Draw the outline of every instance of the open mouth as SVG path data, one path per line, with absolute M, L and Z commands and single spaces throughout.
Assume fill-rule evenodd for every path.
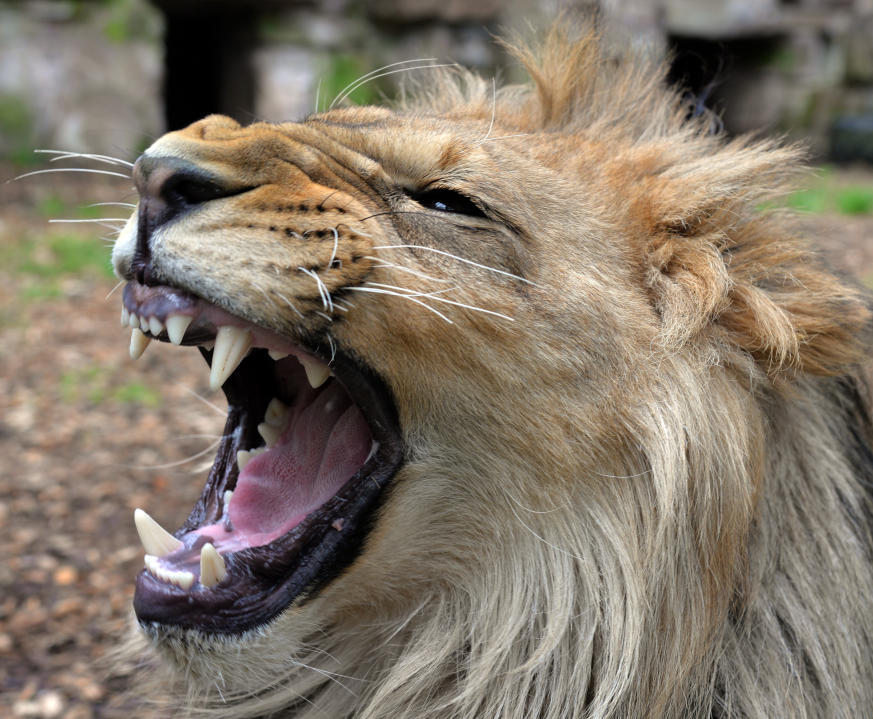
M 146 553 L 145 568 L 137 578 L 134 607 L 140 621 L 183 626 L 219 633 L 238 633 L 267 622 L 296 601 L 300 602 L 334 577 L 358 555 L 384 488 L 402 462 L 403 448 L 394 404 L 384 382 L 340 348 L 296 345 L 184 291 L 166 286 L 148 286 L 131 280 L 124 289 L 122 322 L 143 332 L 134 332 L 130 351 L 135 357 L 151 339 L 198 346 L 210 366 L 210 386 L 223 388 L 228 404 L 228 417 L 217 454 L 202 493 L 182 528 L 171 535 L 140 509 L 134 518 Z

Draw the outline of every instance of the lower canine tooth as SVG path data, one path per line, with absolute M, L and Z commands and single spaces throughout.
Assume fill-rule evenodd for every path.
M 166 327 L 169 338 L 172 343 L 178 345 L 181 343 L 187 330 L 193 319 L 193 317 L 178 314 L 174 314 L 167 317 L 166 322 Z
M 151 340 L 150 338 L 143 333 L 140 329 L 135 328 L 131 330 L 131 337 L 129 350 L 131 359 L 136 360 L 141 356 L 147 347 Z
M 207 543 L 202 546 L 200 557 L 200 582 L 204 587 L 211 588 L 223 580 L 227 575 L 226 567 L 223 559 L 211 543 Z
M 137 508 L 134 513 L 135 526 L 143 547 L 148 555 L 165 556 L 183 547 L 183 543 L 168 532 L 143 510 Z
M 214 390 L 219 389 L 238 366 L 251 348 L 253 341 L 251 333 L 247 330 L 227 325 L 219 328 L 216 336 L 210 375 L 210 387 Z

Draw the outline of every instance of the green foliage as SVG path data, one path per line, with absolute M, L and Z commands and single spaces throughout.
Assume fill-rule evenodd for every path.
M 93 238 L 76 235 L 50 235 L 39 240 L 31 241 L 23 246 L 23 256 L 17 269 L 38 278 L 58 278 L 66 275 L 79 277 L 89 274 L 109 279 L 113 277 L 107 249 L 103 247 L 102 242 Z
M 72 369 L 61 373 L 58 379 L 58 393 L 63 402 L 72 404 L 84 401 L 94 405 L 104 404 L 108 402 L 124 405 L 135 405 L 153 408 L 160 406 L 163 398 L 158 391 L 138 381 L 132 381 L 125 384 L 119 384 L 107 367 L 97 366 L 92 367 Z
M 856 215 L 873 213 L 873 188 L 869 187 L 847 187 L 840 191 L 836 198 L 837 206 L 840 212 L 844 214 Z
M 839 185 L 834 178 L 833 172 L 828 168 L 822 168 L 815 181 L 809 188 L 793 193 L 786 198 L 786 204 L 790 207 L 801 212 L 813 213 L 818 214 L 832 212 L 850 215 L 858 215 L 873 214 L 873 186 L 855 185 Z
M 368 72 L 362 58 L 352 55 L 333 55 L 330 60 L 330 64 L 323 76 L 320 88 L 320 109 L 324 109 L 341 93 Z M 345 103 L 362 105 L 371 104 L 378 100 L 380 87 L 377 80 L 364 83 L 348 94 Z
M 32 153 L 33 141 L 33 116 L 30 106 L 21 96 L 11 93 L 0 93 L 0 158 L 20 166 L 24 166 L 37 164 L 41 161 Z
M 801 212 L 816 213 L 822 213 L 828 210 L 829 201 L 828 192 L 823 188 L 811 188 L 813 189 L 802 190 L 791 194 L 787 199 L 787 203 L 791 208 Z
M 62 298 L 64 283 L 70 280 L 103 282 L 114 277 L 109 259 L 109 251 L 99 239 L 85 235 L 67 234 L 57 234 L 23 238 L 17 241 L 0 243 L 0 263 L 5 271 L 20 276 L 24 281 L 19 284 L 19 297 L 24 303 Z

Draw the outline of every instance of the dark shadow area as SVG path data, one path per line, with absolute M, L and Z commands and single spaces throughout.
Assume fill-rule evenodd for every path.
M 242 4 L 228 5 L 217 3 L 190 4 L 165 0 L 155 3 L 165 15 L 164 97 L 166 126 L 168 130 L 179 129 L 209 114 L 222 113 L 247 124 L 252 118 L 255 98 L 255 79 L 251 59 L 255 44 L 255 29 L 256 13 Z

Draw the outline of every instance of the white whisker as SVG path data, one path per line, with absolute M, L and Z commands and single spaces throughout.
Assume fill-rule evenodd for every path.
M 121 280 L 111 289 L 104 299 L 104 301 L 108 301 L 112 294 L 114 294 L 121 286 L 125 284 L 125 280 Z
M 405 293 L 406 296 L 429 297 L 459 289 L 456 287 L 446 288 L 429 292 L 422 292 L 403 287 L 369 281 L 364 284 L 371 286 L 380 287 Z
M 518 133 L 509 135 L 484 138 L 478 142 L 478 144 L 500 140 L 522 137 L 530 136 L 530 133 Z
M 509 507 L 520 524 L 532 534 L 535 538 L 556 551 L 584 563 L 586 560 L 582 557 L 559 547 L 545 539 L 534 531 L 534 530 L 521 519 L 513 507 Z
M 512 317 L 493 311 L 437 296 L 437 295 L 457 289 L 457 287 L 426 293 L 414 291 L 407 288 L 400 287 L 371 282 L 365 283 L 370 286 L 375 286 L 410 293 L 403 296 L 427 297 L 435 301 L 453 305 L 479 312 L 503 318 L 512 321 L 516 321 Z
M 438 58 L 419 58 L 391 63 L 375 69 L 359 77 L 348 84 L 338 93 L 333 102 L 329 105 L 328 109 L 333 109 L 340 99 L 347 91 L 351 92 L 358 85 L 365 82 L 373 76 L 390 68 L 405 64 L 433 62 Z
M 135 208 L 138 206 L 134 203 L 120 202 L 101 202 L 97 203 L 93 203 L 85 206 L 87 208 L 91 208 L 105 206 L 119 206 L 131 208 Z
M 48 223 L 97 223 L 120 222 L 127 222 L 128 218 L 101 218 L 79 219 L 67 219 L 62 218 L 58 219 L 49 219 Z
M 183 459 L 177 461 L 158 464 L 142 465 L 136 465 L 136 468 L 152 470 L 172 468 L 188 463 L 205 455 L 211 452 L 217 447 L 221 440 L 220 437 L 204 449 Z
M 446 283 L 450 281 L 448 280 L 436 278 L 413 269 L 394 263 L 387 262 L 384 258 L 373 256 L 364 256 L 364 259 L 369 259 L 381 263 L 376 267 L 385 268 L 390 268 L 405 272 L 424 279 L 439 283 Z
M 286 305 L 292 309 L 302 320 L 304 316 L 300 310 L 288 299 L 281 293 L 275 292 L 276 296 L 277 296 L 286 303 Z
M 214 404 L 204 397 L 190 388 L 183 386 L 182 389 L 200 401 L 207 406 L 211 408 L 217 412 L 222 417 L 226 415 L 226 411 L 218 406 Z
M 443 63 L 439 64 L 420 65 L 411 67 L 402 68 L 375 75 L 367 79 L 362 81 L 355 85 L 343 95 L 335 99 L 331 105 L 331 109 L 337 104 L 345 99 L 353 92 L 365 84 L 374 80 L 394 74 L 416 70 L 425 69 L 431 69 L 445 67 L 454 67 L 455 63 Z
M 129 175 L 113 171 L 83 168 L 54 168 L 50 169 L 46 169 L 29 172 L 18 176 L 6 182 L 16 181 L 28 177 L 43 174 L 69 172 L 79 172 L 119 177 L 127 180 L 131 179 Z
M 333 304 L 328 290 L 321 279 L 316 272 L 307 269 L 303 267 L 298 267 L 298 270 L 311 277 L 316 281 L 317 287 L 323 303 L 324 309 L 328 311 L 333 311 Z
M 51 159 L 50 162 L 73 158 L 89 159 L 106 163 L 134 167 L 134 163 L 118 158 L 106 155 L 89 153 L 80 153 L 69 151 L 45 149 L 35 149 L 33 153 L 42 154 L 52 154 L 58 156 Z
M 350 286 L 344 289 L 356 291 L 390 295 L 402 298 L 419 305 L 434 313 L 449 324 L 454 324 L 449 318 L 437 310 L 412 296 L 378 288 L 354 286 Z
M 402 244 L 396 245 L 376 246 L 372 249 L 378 250 L 385 249 L 400 249 L 404 248 L 425 250 L 449 257 L 463 263 L 467 264 L 492 272 L 513 278 L 536 287 L 541 287 L 541 286 L 523 277 L 469 260 L 439 249 L 420 245 Z
M 329 261 L 328 266 L 332 265 L 336 257 L 336 253 L 338 249 L 338 243 L 339 239 L 338 234 L 338 230 L 335 228 L 330 228 L 333 233 L 334 237 L 334 241 L 332 253 Z

